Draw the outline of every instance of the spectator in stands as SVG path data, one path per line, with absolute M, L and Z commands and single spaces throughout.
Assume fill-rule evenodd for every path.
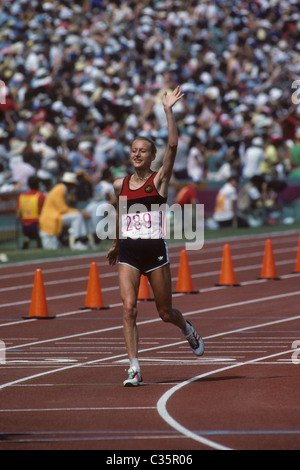
M 296 131 L 296 136 L 290 150 L 290 156 L 292 169 L 290 175 L 291 178 L 299 178 L 300 176 L 300 128 Z
M 182 226 L 185 227 L 186 221 L 192 221 L 192 229 L 195 230 L 196 226 L 196 214 L 195 210 L 197 202 L 197 186 L 199 182 L 195 178 L 195 180 L 180 189 L 175 197 L 175 204 L 179 204 L 182 208 Z
M 175 203 L 181 205 L 179 206 L 183 207 L 187 204 L 195 205 L 197 202 L 197 181 L 194 181 L 190 184 L 185 186 L 179 190 L 175 198 Z
M 222 166 L 225 161 L 224 160 L 227 148 L 226 149 L 222 142 L 209 138 L 208 143 L 207 141 L 206 148 L 204 154 L 205 158 L 206 176 L 212 181 L 214 177 L 213 175 L 217 174 L 219 170 Z
M 69 149 L 69 154 L 68 158 L 70 167 L 70 171 L 75 172 L 83 170 L 89 170 L 92 165 L 90 159 L 88 158 L 89 154 L 88 150 L 90 149 L 89 143 L 81 142 L 78 146 L 76 142 L 70 141 L 68 145 Z
M 187 170 L 189 178 L 193 181 L 203 181 L 205 176 L 204 160 L 203 151 L 203 144 L 199 137 L 195 136 L 191 142 L 187 160 Z
M 3 185 L 4 187 L 5 182 L 7 179 L 9 175 L 10 174 L 5 171 L 5 166 L 3 161 L 3 164 L 0 160 L 0 192 L 1 192 Z
M 22 230 L 25 237 L 23 244 L 23 249 L 29 249 L 30 240 L 36 241 L 38 248 L 42 248 L 39 232 L 39 219 L 46 197 L 47 196 L 39 191 L 39 179 L 35 176 L 31 176 L 28 181 L 29 190 L 19 196 L 17 210 L 17 217 L 22 223 Z
M 237 205 L 240 217 L 244 219 L 247 224 L 251 227 L 256 227 L 264 225 L 266 218 L 265 204 L 267 199 L 267 184 L 263 176 L 256 175 L 252 177 L 250 181 L 245 184 L 240 191 L 238 195 L 238 200 Z
M 190 137 L 186 135 L 182 134 L 179 137 L 178 142 L 177 157 L 175 161 L 174 167 L 174 171 L 173 172 L 176 179 L 186 181 L 189 177 L 187 167 L 187 156 L 189 151 L 190 141 Z
M 89 202 L 85 209 L 92 219 L 89 222 L 90 232 L 96 235 L 97 224 L 104 218 L 104 212 L 110 213 L 111 206 L 116 207 L 117 201 L 113 186 L 113 176 L 109 168 L 105 168 L 94 180 L 94 185 L 93 198 Z M 106 217 L 107 223 L 107 233 L 98 233 L 98 237 L 95 237 L 98 242 L 100 234 L 102 241 L 106 236 L 111 239 L 114 232 L 108 232 L 115 229 L 115 224 L 108 221 L 109 216 Z
M 95 181 L 94 186 L 94 200 L 98 202 L 103 202 L 105 201 L 113 205 L 116 205 L 116 199 L 113 188 L 113 176 L 109 168 L 104 168 L 100 175 Z
M 217 195 L 215 208 L 214 215 L 214 221 L 217 222 L 220 228 L 224 228 L 231 227 L 236 228 L 238 227 L 237 204 L 237 191 L 238 179 L 236 176 L 232 175 L 219 191 Z
M 213 182 L 219 182 L 223 183 L 228 180 L 229 177 L 233 174 L 239 174 L 240 168 L 240 159 L 234 154 L 233 149 L 229 149 L 224 157 L 223 162 L 218 171 L 212 172 L 207 171 L 207 181 Z
M 30 161 L 27 161 L 25 156 L 24 158 L 20 157 L 20 159 L 15 159 L 12 168 L 12 179 L 15 184 L 14 190 L 16 191 L 28 189 L 28 181 L 29 177 L 36 174 L 36 169 L 31 165 Z
M 276 179 L 269 181 L 262 175 L 260 176 L 254 176 L 251 181 L 245 184 L 238 194 L 238 213 L 239 219 L 244 220 L 249 227 L 257 227 L 265 225 L 273 225 L 278 223 L 282 217 L 282 210 L 278 195 L 282 191 L 286 188 L 286 183 Z
M 277 176 L 277 174 L 282 173 L 278 167 L 280 162 L 279 150 L 278 149 L 282 138 L 274 136 L 270 137 L 269 141 L 266 145 L 265 152 L 265 160 L 261 162 L 260 166 L 261 174 L 266 176 L 269 179 L 273 178 Z
M 61 183 L 57 184 L 49 193 L 45 202 L 40 218 L 40 233 L 43 246 L 44 249 L 56 250 L 60 248 L 59 238 L 62 234 L 64 227 L 68 227 L 70 231 L 70 248 L 74 250 L 87 250 L 88 246 L 82 242 L 87 239 L 89 235 L 87 228 L 87 222 L 90 218 L 89 214 L 85 211 L 80 211 L 70 206 L 70 199 L 76 188 L 77 182 L 77 176 L 72 173 L 65 173 L 62 179 Z
M 261 174 L 261 165 L 265 159 L 265 155 L 263 147 L 264 142 L 262 137 L 255 137 L 252 141 L 250 147 L 246 150 L 243 162 L 243 166 L 242 175 L 244 179 L 249 180 L 254 176 Z
M 70 171 L 66 149 L 69 142 L 95 141 L 91 156 L 98 172 L 109 164 L 112 171 L 121 165 L 130 171 L 126 158 L 130 132 L 156 139 L 165 126 L 159 97 L 151 104 L 154 90 L 169 89 L 180 83 L 187 98 L 179 106 L 177 123 L 189 141 L 195 136 L 201 139 L 207 151 L 203 153 L 210 175 L 218 172 L 224 165 L 229 141 L 234 141 L 237 153 L 243 158 L 249 142 L 271 128 L 283 137 L 283 148 L 287 140 L 294 140 L 295 130 L 300 123 L 299 108 L 291 103 L 291 85 L 299 76 L 299 39 L 300 21 L 299 6 L 296 0 L 274 1 L 214 0 L 207 2 L 190 0 L 168 1 L 149 0 L 113 2 L 105 0 L 62 1 L 14 0 L 1 3 L 0 28 L 0 76 L 7 86 L 6 104 L 0 107 L 0 140 L 8 152 L 15 137 L 30 143 L 42 153 L 42 169 L 51 172 L 56 183 L 66 171 Z M 186 179 L 186 145 L 179 149 L 175 172 L 177 179 Z M 58 142 L 50 159 L 48 141 L 50 134 Z M 254 159 L 245 168 L 245 179 L 254 176 L 253 167 Z M 82 161 L 75 156 L 73 164 L 81 166 Z M 15 185 L 5 186 L 12 191 Z M 299 176 L 298 171 L 291 176 Z

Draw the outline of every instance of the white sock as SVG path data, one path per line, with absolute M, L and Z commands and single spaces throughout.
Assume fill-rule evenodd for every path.
M 137 358 L 134 358 L 129 360 L 130 364 L 130 368 L 135 367 L 138 372 L 140 372 L 140 368 L 139 361 Z
M 190 324 L 186 322 L 186 328 L 181 330 L 182 334 L 186 337 L 190 334 L 191 334 L 192 330 L 191 326 L 189 325 Z

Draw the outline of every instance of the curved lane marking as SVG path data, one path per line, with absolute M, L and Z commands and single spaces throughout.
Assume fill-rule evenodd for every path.
M 215 442 L 198 435 L 182 425 L 171 416 L 167 410 L 167 402 L 177 391 L 192 383 L 212 375 L 232 369 L 245 366 L 290 353 L 294 352 L 294 348 L 286 351 L 262 357 L 222 368 L 202 374 L 201 374 L 175 386 L 164 394 L 159 400 L 157 404 L 157 410 L 162 419 L 171 426 L 171 427 L 187 437 L 192 439 L 216 450 L 233 450 L 233 449 L 223 446 Z

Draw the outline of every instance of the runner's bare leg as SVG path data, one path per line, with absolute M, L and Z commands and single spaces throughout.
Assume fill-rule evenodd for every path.
M 129 359 L 138 358 L 138 343 L 139 339 L 137 325 L 136 326 L 137 312 L 137 301 L 140 279 L 140 272 L 133 267 L 123 264 L 119 264 L 119 279 L 121 296 L 123 303 L 123 331 L 124 337 Z
M 178 327 L 182 330 L 185 330 L 186 326 L 186 322 L 183 316 L 180 311 L 172 307 L 172 286 L 171 279 L 170 266 L 169 264 L 148 273 L 148 278 L 155 298 L 156 304 L 157 309 L 160 316 L 164 322 L 170 323 Z

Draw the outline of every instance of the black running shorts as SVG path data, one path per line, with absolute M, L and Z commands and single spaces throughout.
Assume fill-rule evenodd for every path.
M 168 248 L 164 239 L 152 239 L 148 240 L 142 239 L 132 239 L 129 238 L 121 240 L 119 248 L 119 264 L 126 264 L 138 270 L 144 275 L 169 263 Z

